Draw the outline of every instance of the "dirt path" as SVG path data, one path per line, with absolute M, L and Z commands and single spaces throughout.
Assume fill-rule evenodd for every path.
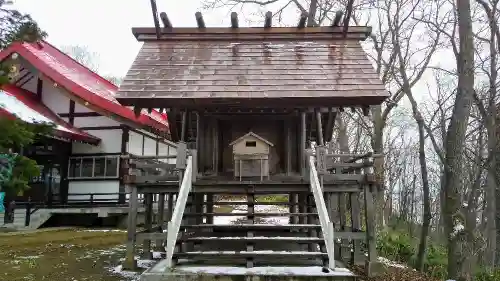
M 23 233 L 0 233 L 0 263 L 2 267 L 0 274 L 0 280 L 16 281 L 21 280 L 37 281 L 41 280 L 62 281 L 82 281 L 86 280 L 99 281 L 110 281 L 127 280 L 122 276 L 112 274 L 110 269 L 120 263 L 120 259 L 125 255 L 123 245 L 127 235 L 122 231 L 90 231 L 71 229 L 57 229 Z

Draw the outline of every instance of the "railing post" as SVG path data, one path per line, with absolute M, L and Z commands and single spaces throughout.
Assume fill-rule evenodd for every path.
M 90 204 L 93 205 L 94 201 L 94 194 L 90 194 Z
M 30 223 L 31 209 L 31 197 L 28 197 L 28 201 L 26 207 L 25 224 L 26 227 L 28 227 Z
M 323 175 L 327 172 L 326 161 L 326 147 L 324 146 L 316 146 L 316 164 L 318 176 L 320 184 L 320 189 L 322 193 L 323 190 Z
M 197 151 L 196 149 L 193 149 L 189 150 L 189 155 L 192 156 L 192 182 L 196 182 L 196 181 L 198 174 Z

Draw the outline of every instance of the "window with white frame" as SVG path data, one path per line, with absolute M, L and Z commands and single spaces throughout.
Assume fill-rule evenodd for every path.
M 119 160 L 120 156 L 82 156 L 80 157 L 70 157 L 69 164 L 69 169 L 68 178 L 71 179 L 94 178 L 118 178 Z

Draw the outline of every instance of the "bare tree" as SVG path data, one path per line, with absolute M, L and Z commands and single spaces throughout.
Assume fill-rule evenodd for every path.
M 491 269 L 496 265 L 495 258 L 500 258 L 497 253 L 496 248 L 497 241 L 500 241 L 500 231 L 497 231 L 500 217 L 495 214 L 499 211 L 496 200 L 500 195 L 498 191 L 497 160 L 498 147 L 497 140 L 497 128 L 496 121 L 498 113 L 497 111 L 498 91 L 498 71 L 499 67 L 497 59 L 500 48 L 500 36 L 498 22 L 498 0 L 476 0 L 482 8 L 484 15 L 484 20 L 488 23 L 484 38 L 481 34 L 475 34 L 478 41 L 487 46 L 486 55 L 482 56 L 482 52 L 478 52 L 478 57 L 480 61 L 480 71 L 487 77 L 486 90 L 484 95 L 480 95 L 480 91 L 476 91 L 474 97 L 481 116 L 484 121 L 487 133 L 487 140 L 488 160 L 486 165 L 487 169 L 486 202 L 487 224 L 487 246 L 485 256 L 487 266 Z
M 61 50 L 68 55 L 78 62 L 94 72 L 98 73 L 100 67 L 99 54 L 95 52 L 89 50 L 86 46 L 71 45 L 61 47 Z M 104 76 L 105 79 L 114 84 L 118 86 L 120 85 L 122 79 L 118 77 L 112 76 Z
M 474 95 L 474 43 L 473 36 L 471 4 L 469 0 L 457 0 L 456 4 L 459 42 L 458 54 L 456 56 L 457 64 L 458 82 L 457 93 L 453 110 L 449 123 L 446 138 L 444 172 L 444 182 L 442 189 L 445 199 L 443 209 L 444 229 L 448 239 L 447 247 L 448 249 L 448 278 L 468 280 L 471 277 L 465 272 L 463 272 L 463 255 L 468 256 L 469 252 L 464 251 L 466 248 L 459 249 L 459 242 L 461 235 L 457 235 L 457 232 L 462 229 L 465 222 L 461 213 L 461 209 L 459 187 L 462 185 L 460 177 L 455 176 L 462 174 L 463 170 L 462 156 L 464 152 L 467 123 L 469 118 Z M 470 234 L 464 233 L 465 237 Z
M 99 57 L 98 53 L 90 51 L 87 46 L 72 45 L 62 46 L 61 49 L 62 51 L 73 58 L 75 60 L 86 67 L 95 72 L 99 71 Z

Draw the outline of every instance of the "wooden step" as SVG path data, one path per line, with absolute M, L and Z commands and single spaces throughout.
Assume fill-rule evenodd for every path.
M 279 241 L 290 241 L 313 242 L 317 242 L 321 243 L 324 242 L 324 238 L 314 237 L 307 237 L 293 236 L 294 232 L 289 232 L 286 234 L 292 234 L 289 236 L 261 236 L 250 237 L 240 236 L 223 236 L 219 237 L 214 235 L 215 234 L 211 232 L 207 233 L 202 232 L 200 233 L 194 233 L 195 236 L 189 235 L 184 236 L 179 234 L 179 241 L 219 241 L 223 240 L 244 241 L 268 241 L 272 240 Z M 347 239 L 362 240 L 366 239 L 366 232 L 357 232 L 339 231 L 334 233 L 334 239 Z M 241 236 L 241 232 L 245 232 L 245 230 L 240 232 Z M 219 232 L 220 234 L 224 232 Z
M 217 216 L 246 216 L 265 217 L 270 216 L 274 217 L 278 216 L 282 217 L 289 216 L 316 216 L 319 214 L 315 213 L 268 213 L 252 212 L 254 213 L 246 212 L 236 212 L 232 213 L 184 213 L 184 216 L 188 216 L 191 217 L 196 216 L 196 217 Z
M 227 230 L 227 229 L 231 230 L 235 229 L 242 230 L 264 230 L 293 229 L 317 229 L 322 227 L 317 224 L 295 224 L 283 225 L 261 224 L 231 224 L 227 225 L 209 224 L 195 224 L 193 225 L 182 225 L 181 228 L 186 229 L 206 229 L 223 230 Z
M 328 257 L 327 253 L 317 252 L 295 251 L 296 252 L 286 251 L 191 251 L 189 252 L 181 252 L 173 254 L 178 258 L 183 257 L 189 258 L 198 257 L 222 257 L 226 256 L 241 257 L 285 257 L 289 258 L 291 257 L 314 258 L 326 258 Z
M 232 236 L 234 237 L 183 237 L 178 240 L 185 241 L 194 241 L 198 242 L 207 241 L 240 241 L 251 242 L 270 241 L 275 240 L 280 241 L 296 241 L 299 243 L 324 243 L 324 238 L 310 237 L 266 237 L 262 236 L 254 237 L 238 237 Z

